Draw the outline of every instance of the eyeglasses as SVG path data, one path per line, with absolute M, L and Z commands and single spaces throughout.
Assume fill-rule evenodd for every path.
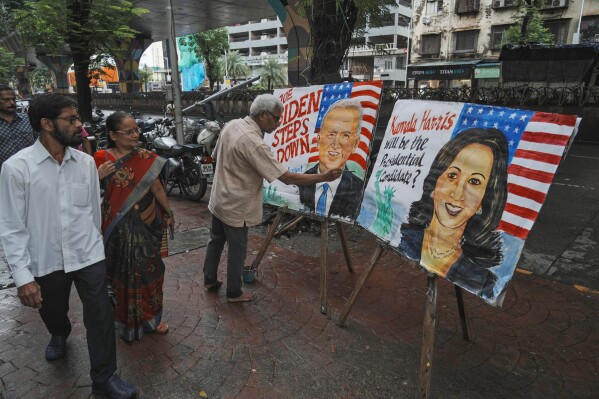
M 136 129 L 131 129 L 127 131 L 114 131 L 117 133 L 123 134 L 127 136 L 132 136 L 133 134 L 137 134 L 139 135 L 141 133 L 139 128 L 134 128 Z
M 269 111 L 265 111 L 273 117 L 276 123 L 278 123 L 281 117 L 280 115 L 278 116 Z
M 16 102 L 16 97 L 8 97 L 4 98 L 0 98 L 1 101 L 6 102 Z
M 71 124 L 75 124 L 76 122 L 81 120 L 81 117 L 78 115 L 73 115 L 75 116 L 65 117 L 56 117 L 56 119 L 61 119 L 66 121 L 70 123 Z

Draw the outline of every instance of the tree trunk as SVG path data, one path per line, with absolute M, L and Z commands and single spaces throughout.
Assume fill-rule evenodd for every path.
M 521 42 L 525 42 L 527 40 L 525 40 L 528 28 L 528 25 L 531 19 L 533 14 L 529 8 L 527 8 L 527 12 L 526 13 L 523 17 L 522 22 L 520 33 Z M 533 0 L 524 0 L 526 4 L 527 7 L 528 7 L 532 6 Z
M 89 55 L 73 53 L 73 58 L 77 91 L 77 96 L 76 94 L 78 111 L 83 121 L 91 122 L 92 120 L 91 94 L 89 72 Z
M 308 10 L 307 17 L 310 25 L 313 48 L 310 84 L 337 83 L 341 81 L 339 71 L 350 44 L 358 13 L 358 9 L 352 0 L 314 0 L 312 8 Z

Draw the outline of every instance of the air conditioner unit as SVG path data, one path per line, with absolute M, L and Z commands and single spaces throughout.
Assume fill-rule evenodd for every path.
M 429 16 L 423 16 L 422 19 L 422 23 L 425 25 L 429 25 L 431 22 L 431 17 Z
M 494 0 L 493 4 L 493 8 L 497 8 L 502 7 L 502 1 L 500 0 Z
M 558 8 L 566 7 L 567 5 L 567 0 L 548 0 L 544 6 L 542 7 L 543 9 Z

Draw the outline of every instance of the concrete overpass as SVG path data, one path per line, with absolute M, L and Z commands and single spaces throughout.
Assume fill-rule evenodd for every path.
M 277 14 L 283 25 L 288 41 L 289 73 L 290 83 L 294 85 L 306 83 L 299 80 L 299 73 L 306 68 L 306 57 L 309 38 L 307 21 L 298 15 L 297 10 L 285 0 L 222 0 L 218 1 L 206 0 L 172 0 L 176 35 L 181 36 L 236 24 Z M 167 39 L 167 0 L 133 0 L 134 6 L 148 9 L 150 12 L 131 22 L 131 26 L 141 33 L 129 43 L 122 58 L 116 60 L 122 92 L 139 92 L 138 66 L 141 56 L 151 43 Z M 68 70 L 73 63 L 70 55 L 38 55 L 37 59 L 51 70 L 55 77 L 58 91 L 68 90 Z M 20 46 L 19 41 L 9 37 L 0 39 L 0 44 L 21 56 L 25 56 L 24 50 Z M 31 62 L 35 56 L 31 51 L 27 57 Z

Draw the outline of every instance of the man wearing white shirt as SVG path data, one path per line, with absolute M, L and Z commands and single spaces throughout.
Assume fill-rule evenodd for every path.
M 362 108 L 359 101 L 351 99 L 345 99 L 334 103 L 327 111 L 324 116 L 318 137 L 319 153 L 319 163 L 307 170 L 305 174 L 323 173 L 330 169 L 344 169 L 341 177 L 335 181 L 299 187 L 300 201 L 310 210 L 322 216 L 334 215 L 345 218 L 354 218 L 357 210 L 364 181 L 347 168 L 346 163 L 350 156 L 356 149 L 360 141 L 360 133 L 362 114 Z
M 71 99 L 55 92 L 38 96 L 32 101 L 28 112 L 31 125 L 39 134 L 39 139 L 33 145 L 18 152 L 5 162 L 0 173 L 0 236 L 21 303 L 26 306 L 37 308 L 52 337 L 44 355 L 48 361 L 58 360 L 67 354 L 66 340 L 72 330 L 68 315 L 70 290 L 74 282 L 83 305 L 83 319 L 86 327 L 93 393 L 107 395 L 112 398 L 135 398 L 137 393 L 136 387 L 116 376 L 116 351 L 114 327 L 108 295 L 103 245 L 100 227 L 100 201 L 99 180 L 94 161 L 90 156 L 68 147 L 82 143 L 81 122 Z

